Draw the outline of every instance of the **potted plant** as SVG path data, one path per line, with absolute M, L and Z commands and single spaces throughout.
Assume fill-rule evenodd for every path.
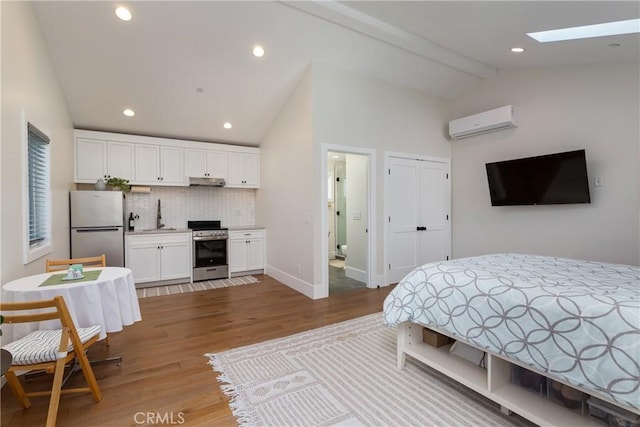
M 128 193 L 130 191 L 131 187 L 129 183 L 129 180 L 116 177 L 112 177 L 107 180 L 106 184 L 117 189 L 118 189 L 124 193 Z

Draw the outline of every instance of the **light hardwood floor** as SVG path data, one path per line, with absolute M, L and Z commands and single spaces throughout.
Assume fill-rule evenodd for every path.
M 110 336 L 111 345 L 108 349 L 103 342 L 96 343 L 89 352 L 90 359 L 97 359 L 112 355 L 123 355 L 123 365 L 110 364 L 93 367 L 104 397 L 101 402 L 95 403 L 90 395 L 62 396 L 58 416 L 58 426 L 109 426 L 172 425 L 203 426 L 232 426 L 237 424 L 228 407 L 228 400 L 221 392 L 205 353 L 215 352 L 289 335 L 368 314 L 381 311 L 384 299 L 393 287 L 378 289 L 356 289 L 319 300 L 311 300 L 267 276 L 256 275 L 260 283 L 184 294 L 140 299 L 142 321 Z M 32 408 L 23 410 L 8 388 L 4 387 L 1 394 L 1 426 L 35 426 L 44 424 L 49 398 L 32 398 Z M 32 379 L 27 386 L 49 387 L 48 379 Z M 84 382 L 80 373 L 72 378 L 72 384 L 80 385 Z

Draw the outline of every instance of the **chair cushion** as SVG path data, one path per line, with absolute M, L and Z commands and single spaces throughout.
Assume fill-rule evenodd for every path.
M 32 332 L 20 339 L 1 347 L 10 352 L 13 358 L 12 365 L 25 365 L 50 362 L 55 361 L 60 344 L 62 329 L 55 330 L 40 330 Z M 82 343 L 86 342 L 95 335 L 99 334 L 101 330 L 101 326 L 92 326 L 87 328 L 78 328 L 77 331 Z M 72 351 L 73 347 L 70 341 L 67 351 Z

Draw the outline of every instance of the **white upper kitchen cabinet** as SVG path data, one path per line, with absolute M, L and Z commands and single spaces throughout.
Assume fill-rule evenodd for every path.
M 187 148 L 185 151 L 185 176 L 190 177 L 215 178 L 222 178 L 226 180 L 228 177 L 228 153 L 224 151 Z
M 259 158 L 258 153 L 251 153 L 229 152 L 229 174 L 227 183 L 227 187 L 253 188 L 258 188 L 260 184 L 259 179 L 260 174 L 259 169 Z
M 224 144 L 153 137 L 76 129 L 74 133 L 75 139 L 75 159 L 74 182 L 81 183 L 94 183 L 101 178 L 117 177 L 127 179 L 134 185 L 144 185 L 189 186 L 188 177 L 211 178 L 222 178 L 227 182 L 227 186 L 234 188 L 260 188 L 259 148 Z
M 77 138 L 75 146 L 76 161 L 75 162 L 75 182 L 86 183 L 94 183 L 99 179 L 107 180 L 111 177 L 116 177 L 124 179 L 132 180 L 134 176 L 133 172 L 134 160 L 134 144 L 126 142 L 121 142 L 83 138 Z
M 183 149 L 176 147 L 145 144 L 135 144 L 135 176 L 131 183 L 142 185 L 174 185 L 181 186 L 185 184 L 184 179 Z
M 160 180 L 160 150 L 160 146 L 140 144 L 135 145 L 135 175 L 134 182 L 142 184 L 150 184 L 154 185 L 159 184 Z
M 116 177 L 129 180 L 133 179 L 134 147 L 132 143 L 107 141 L 107 178 Z
M 76 157 L 75 182 L 96 182 L 97 180 L 106 176 L 106 141 L 89 139 L 79 139 L 76 140 L 75 153 Z
M 162 183 L 166 185 L 185 185 L 184 162 L 184 149 L 179 147 L 161 146 L 160 151 L 160 160 Z

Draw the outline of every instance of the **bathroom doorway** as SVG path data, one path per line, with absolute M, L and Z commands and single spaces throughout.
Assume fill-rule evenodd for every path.
M 368 262 L 369 184 L 369 159 L 367 155 L 334 151 L 327 151 L 327 193 L 328 263 L 328 291 L 329 295 L 353 289 L 366 287 L 368 278 Z

